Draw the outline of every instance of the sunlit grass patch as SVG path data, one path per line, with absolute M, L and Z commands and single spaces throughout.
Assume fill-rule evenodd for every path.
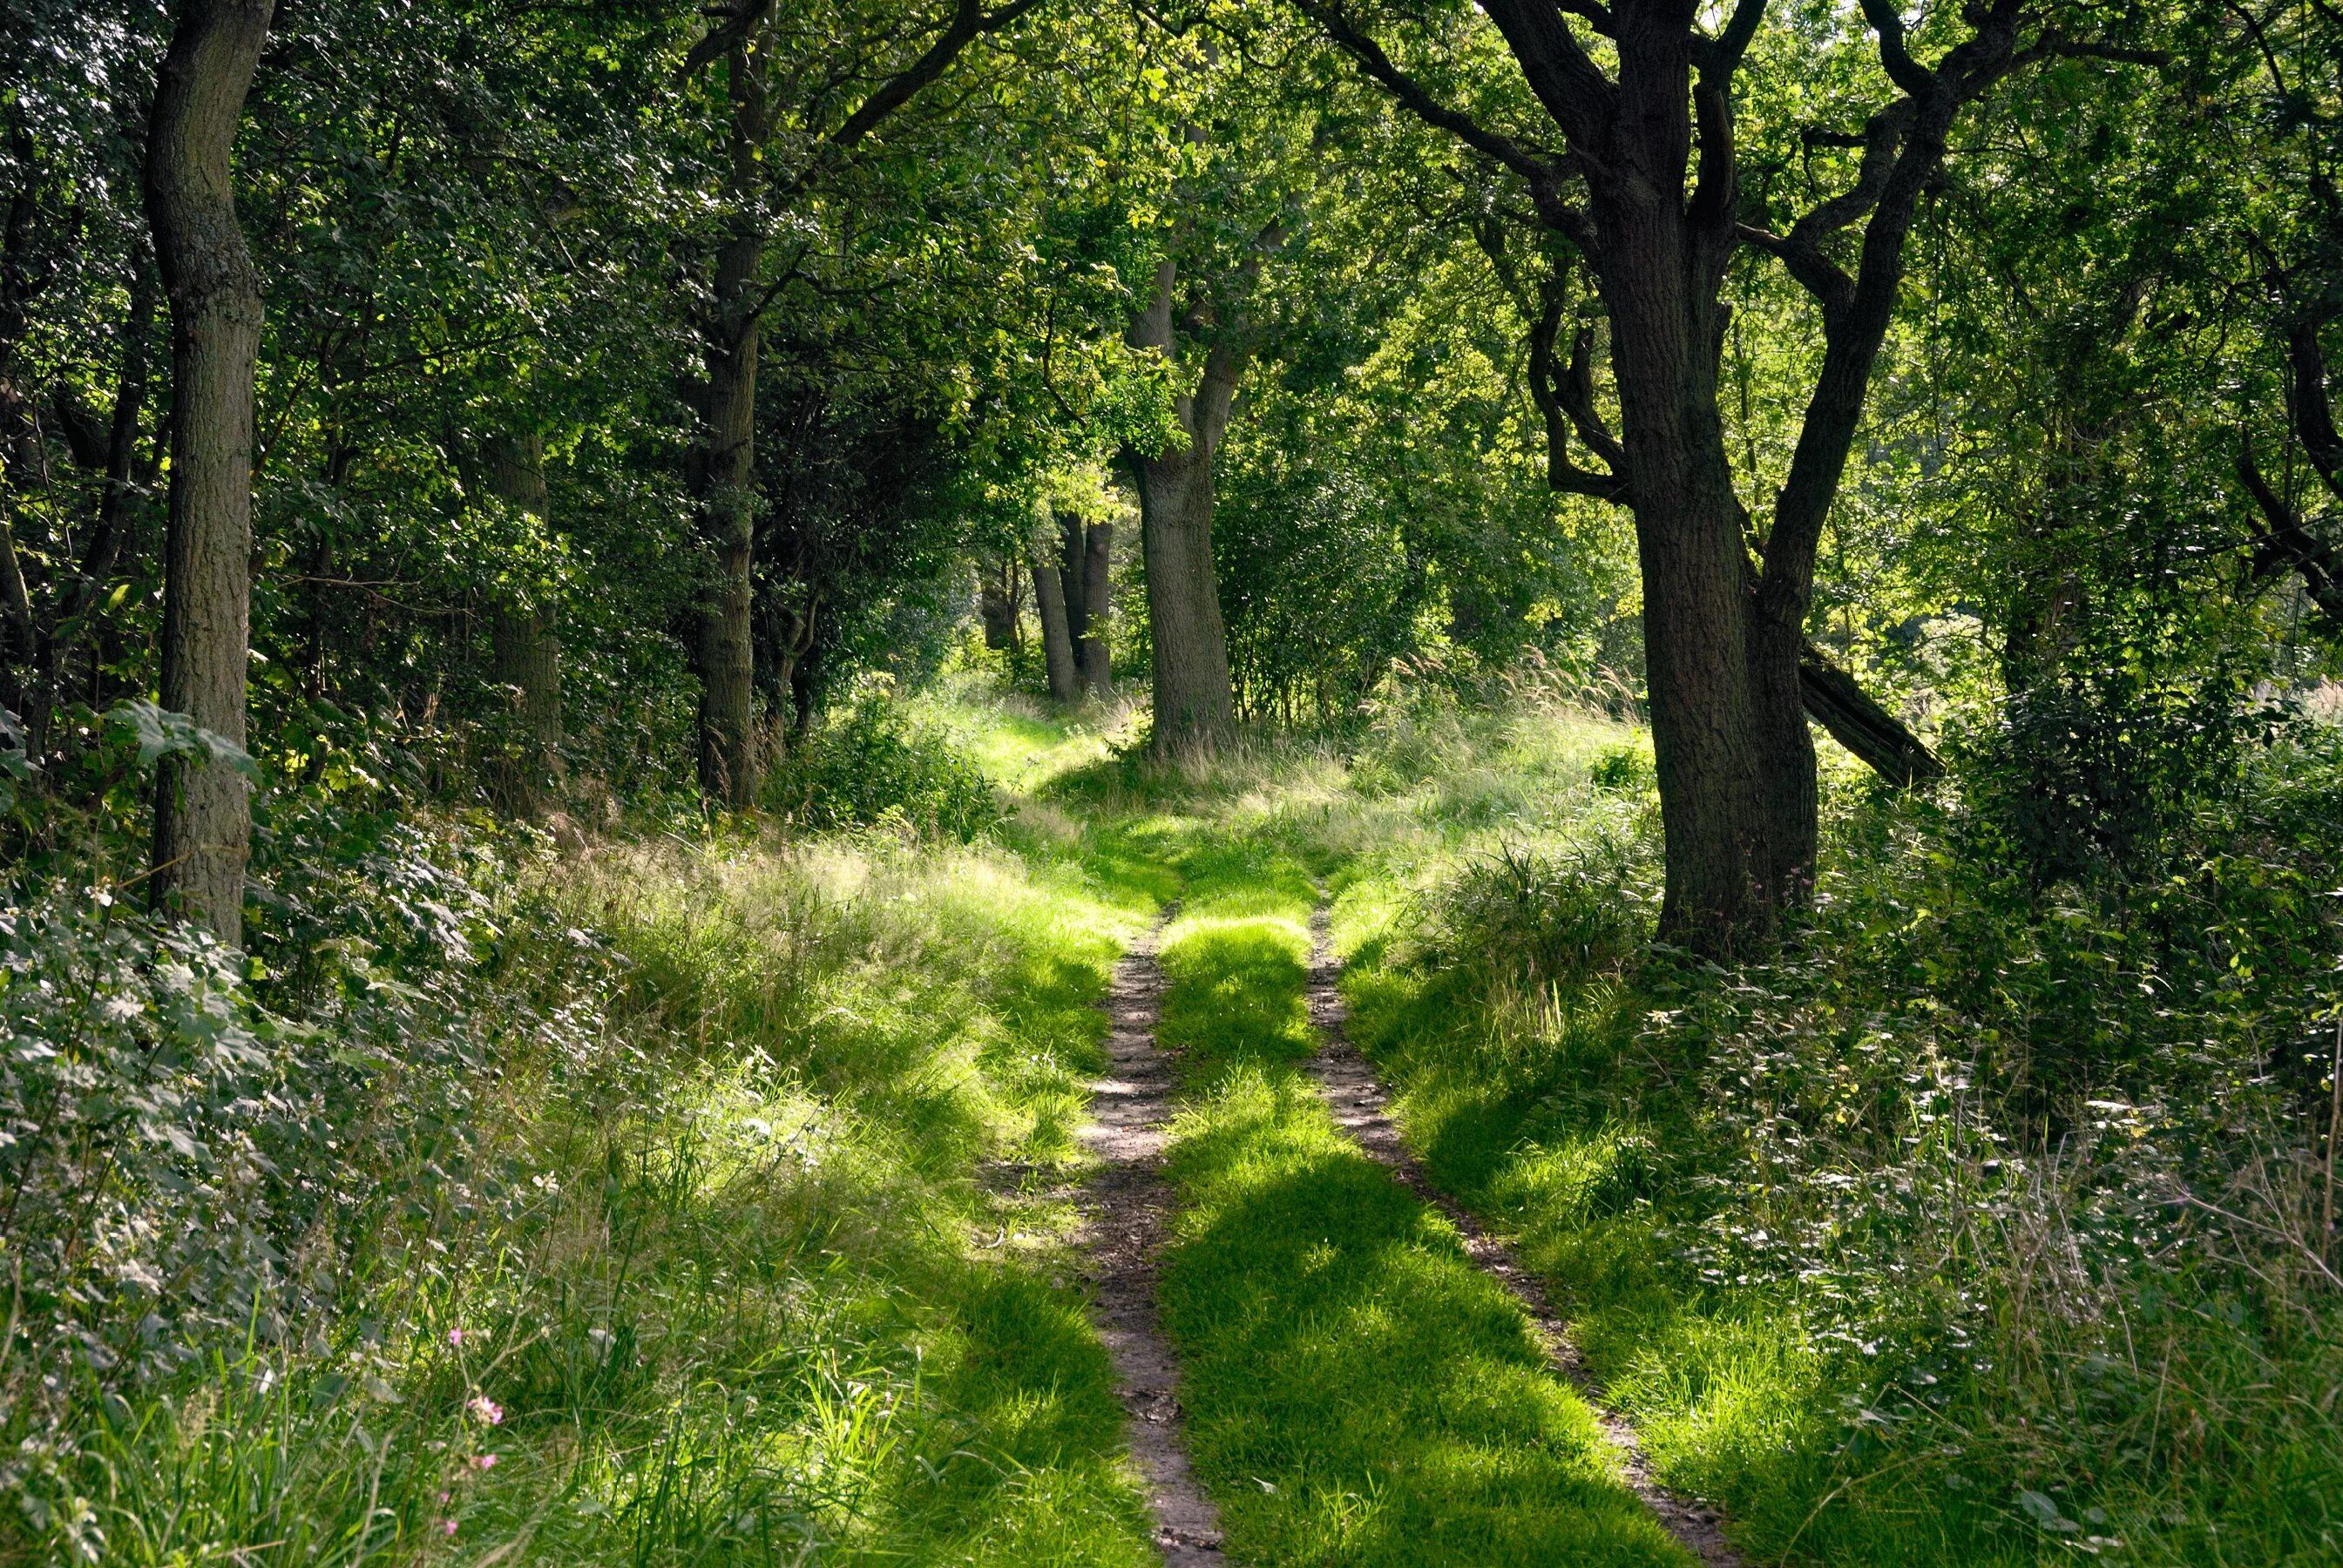
M 1499 1564 L 1542 1561 L 1671 1563 L 1687 1561 L 1618 1479 L 1589 1412 L 1550 1370 L 1518 1306 L 1467 1259 L 1453 1229 L 1341 1135 L 1312 1090 L 1292 1070 L 1250 1064 L 1228 1068 L 1182 1119 L 1172 1165 L 1185 1201 L 1163 1277 L 1165 1320 L 1189 1358 L 1183 1392 L 1198 1467 L 1216 1483 L 1232 1541 L 1260 1563 Z
M 1192 909 L 1167 931 L 1162 960 L 1170 980 L 1160 1038 L 1181 1055 L 1193 1095 L 1176 1124 L 1172 1169 L 1182 1202 L 1161 1283 L 1166 1322 L 1188 1360 L 1182 1390 L 1195 1461 L 1219 1499 L 1234 1549 L 1252 1563 L 1363 1564 L 1674 1563 L 1688 1560 L 1619 1481 L 1589 1411 L 1552 1372 L 1519 1305 L 1473 1266 L 1452 1227 L 1342 1135 L 1297 1060 L 1315 1048 L 1302 994 L 1312 885 L 1296 863 L 1261 852 L 1207 860 Z

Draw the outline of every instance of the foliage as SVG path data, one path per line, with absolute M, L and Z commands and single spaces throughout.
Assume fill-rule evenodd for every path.
M 1650 877 L 1650 856 L 1599 809 L 1480 857 L 1435 860 L 1428 894 L 1381 904 L 1360 884 L 1344 940 L 1361 946 L 1348 982 L 1360 1037 L 1403 1087 L 1409 1135 L 1451 1190 L 1522 1229 L 1525 1252 L 1570 1305 L 1577 1342 L 1674 1483 L 1722 1500 L 1750 1550 L 1843 1563 L 2035 1562 L 2080 1544 L 2160 1562 L 2315 1560 L 2337 1496 L 2335 1422 L 2309 1393 L 2331 1378 L 2338 1299 L 2318 1210 L 2339 935 L 2320 893 L 2338 868 L 2331 825 L 2299 814 L 2333 787 L 2332 735 L 2322 730 L 2249 758 L 2228 795 L 2191 798 L 2167 823 L 2156 879 L 2039 882 L 2023 860 L 1977 848 L 1992 827 L 1990 778 L 1978 779 L 1979 819 L 1843 790 L 1809 926 L 1772 959 L 1723 971 L 1664 951 L 1637 963 L 1631 934 L 1590 965 L 1586 935 L 1620 920 L 1619 871 L 1585 877 L 1589 839 L 1612 844 L 1631 886 Z
M 872 693 L 816 731 L 771 775 L 767 796 L 773 808 L 815 830 L 896 821 L 921 833 L 970 840 L 1000 819 L 1001 813 L 990 782 L 947 738 L 918 727 L 884 694 Z

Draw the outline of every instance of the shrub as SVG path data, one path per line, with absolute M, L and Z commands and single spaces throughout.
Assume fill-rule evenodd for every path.
M 994 825 L 1003 814 L 992 788 L 975 763 L 941 737 L 918 729 L 883 696 L 867 696 L 818 731 L 771 773 L 767 789 L 768 804 L 816 830 L 900 820 L 926 836 L 970 840 Z

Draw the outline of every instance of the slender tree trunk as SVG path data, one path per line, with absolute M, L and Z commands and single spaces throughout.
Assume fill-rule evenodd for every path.
M 541 805 L 542 785 L 561 773 L 560 749 L 564 737 L 560 687 L 560 645 L 556 617 L 550 605 L 505 601 L 493 607 L 491 627 L 492 673 L 496 681 L 518 692 L 520 718 L 531 749 L 516 794 L 523 809 L 534 813 Z M 534 433 L 491 441 L 482 453 L 482 476 L 491 494 L 543 523 L 550 518 L 550 491 L 545 476 L 543 439 Z
M 148 136 L 144 193 L 172 320 L 174 387 L 160 699 L 162 705 L 241 748 L 245 741 L 254 427 L 254 377 L 264 312 L 260 283 L 236 219 L 230 159 L 243 106 L 269 29 L 274 0 L 185 0 L 159 77 Z M 242 887 L 249 854 L 250 809 L 246 780 L 229 768 L 192 757 L 166 758 L 158 784 L 153 880 L 157 900 L 206 924 L 224 944 L 240 944 Z
M 1080 691 L 1072 644 L 1070 635 L 1062 580 L 1059 569 L 1043 559 L 1037 559 L 1031 570 L 1042 629 L 1045 663 L 1051 697 L 1064 704 L 1077 700 Z
M 1087 526 L 1082 567 L 1083 594 L 1087 617 L 1084 634 L 1075 647 L 1081 684 L 1086 695 L 1101 702 L 1112 698 L 1112 685 L 1109 636 L 1111 604 L 1111 566 L 1114 525 L 1111 522 L 1094 522 Z
M 1152 656 L 1153 750 L 1163 756 L 1210 755 L 1226 745 L 1234 735 L 1233 698 L 1223 620 L 1218 601 L 1211 529 L 1214 500 L 1212 449 L 1200 441 L 1187 449 L 1133 463 L 1141 502 Z
M 710 572 L 698 609 L 695 660 L 700 682 L 699 772 L 705 794 L 741 809 L 754 805 L 760 780 L 753 643 L 755 512 L 755 409 L 759 337 L 756 295 L 764 242 L 753 206 L 762 183 L 759 156 L 765 106 L 755 66 L 745 45 L 731 52 L 727 69 L 733 110 L 731 198 L 739 206 L 739 231 L 718 253 L 713 310 L 704 346 L 708 383 L 700 468 L 705 487 L 703 525 L 710 556 Z

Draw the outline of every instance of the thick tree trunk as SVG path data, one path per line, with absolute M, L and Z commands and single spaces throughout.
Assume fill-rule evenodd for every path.
M 1051 697 L 1062 703 L 1071 703 L 1079 698 L 1080 691 L 1061 572 L 1045 559 L 1037 559 L 1032 568 L 1037 603 L 1041 622 L 1046 670 Z
M 1214 497 L 1211 447 L 1200 441 L 1186 449 L 1132 463 L 1140 497 L 1152 656 L 1152 749 L 1158 756 L 1211 755 L 1234 738 L 1233 698 L 1223 620 L 1218 601 L 1211 530 Z
M 186 0 L 161 69 L 148 135 L 144 191 L 165 291 L 171 305 L 174 387 L 160 704 L 239 747 L 245 745 L 255 370 L 264 314 L 260 283 L 236 218 L 230 158 L 245 100 L 269 29 L 274 0 Z M 158 784 L 153 882 L 158 902 L 204 921 L 225 944 L 240 944 L 243 879 L 249 855 L 250 809 L 246 780 L 233 769 L 195 758 L 166 758 Z
M 713 304 L 703 348 L 708 381 L 702 431 L 703 527 L 710 558 L 697 617 L 695 662 L 701 687 L 699 722 L 699 772 L 704 793 L 740 809 L 753 806 L 760 782 L 753 647 L 755 508 L 754 423 L 759 334 L 755 296 L 762 258 L 762 236 L 755 215 L 743 210 L 740 231 L 718 253 Z M 727 64 L 736 118 L 732 142 L 733 198 L 746 209 L 761 183 L 759 156 L 763 113 L 762 95 L 745 49 L 738 49 Z
M 1234 703 L 1224 624 L 1218 600 L 1211 528 L 1214 501 L 1213 462 L 1250 351 L 1241 299 L 1220 302 L 1221 328 L 1209 347 L 1192 392 L 1174 397 L 1174 413 L 1189 439 L 1183 447 L 1126 454 L 1138 494 L 1149 605 L 1151 658 L 1151 749 L 1158 757 L 1209 756 L 1224 747 L 1234 736 Z M 1177 265 L 1167 258 L 1160 263 L 1149 303 L 1133 322 L 1127 337 L 1133 346 L 1172 357 L 1175 343 L 1172 312 Z M 1260 260 L 1257 249 L 1240 267 L 1241 283 L 1249 286 Z
M 1114 525 L 1110 522 L 1093 522 L 1086 527 L 1082 568 L 1083 596 L 1087 618 L 1085 630 L 1076 645 L 1076 660 L 1081 687 L 1088 697 L 1103 702 L 1112 697 L 1112 683 L 1109 638 L 1111 606 L 1111 567 Z
M 985 559 L 980 564 L 979 610 L 985 648 L 994 651 L 1008 651 L 1015 642 L 1015 606 L 1010 591 L 1011 568 L 1008 562 Z

